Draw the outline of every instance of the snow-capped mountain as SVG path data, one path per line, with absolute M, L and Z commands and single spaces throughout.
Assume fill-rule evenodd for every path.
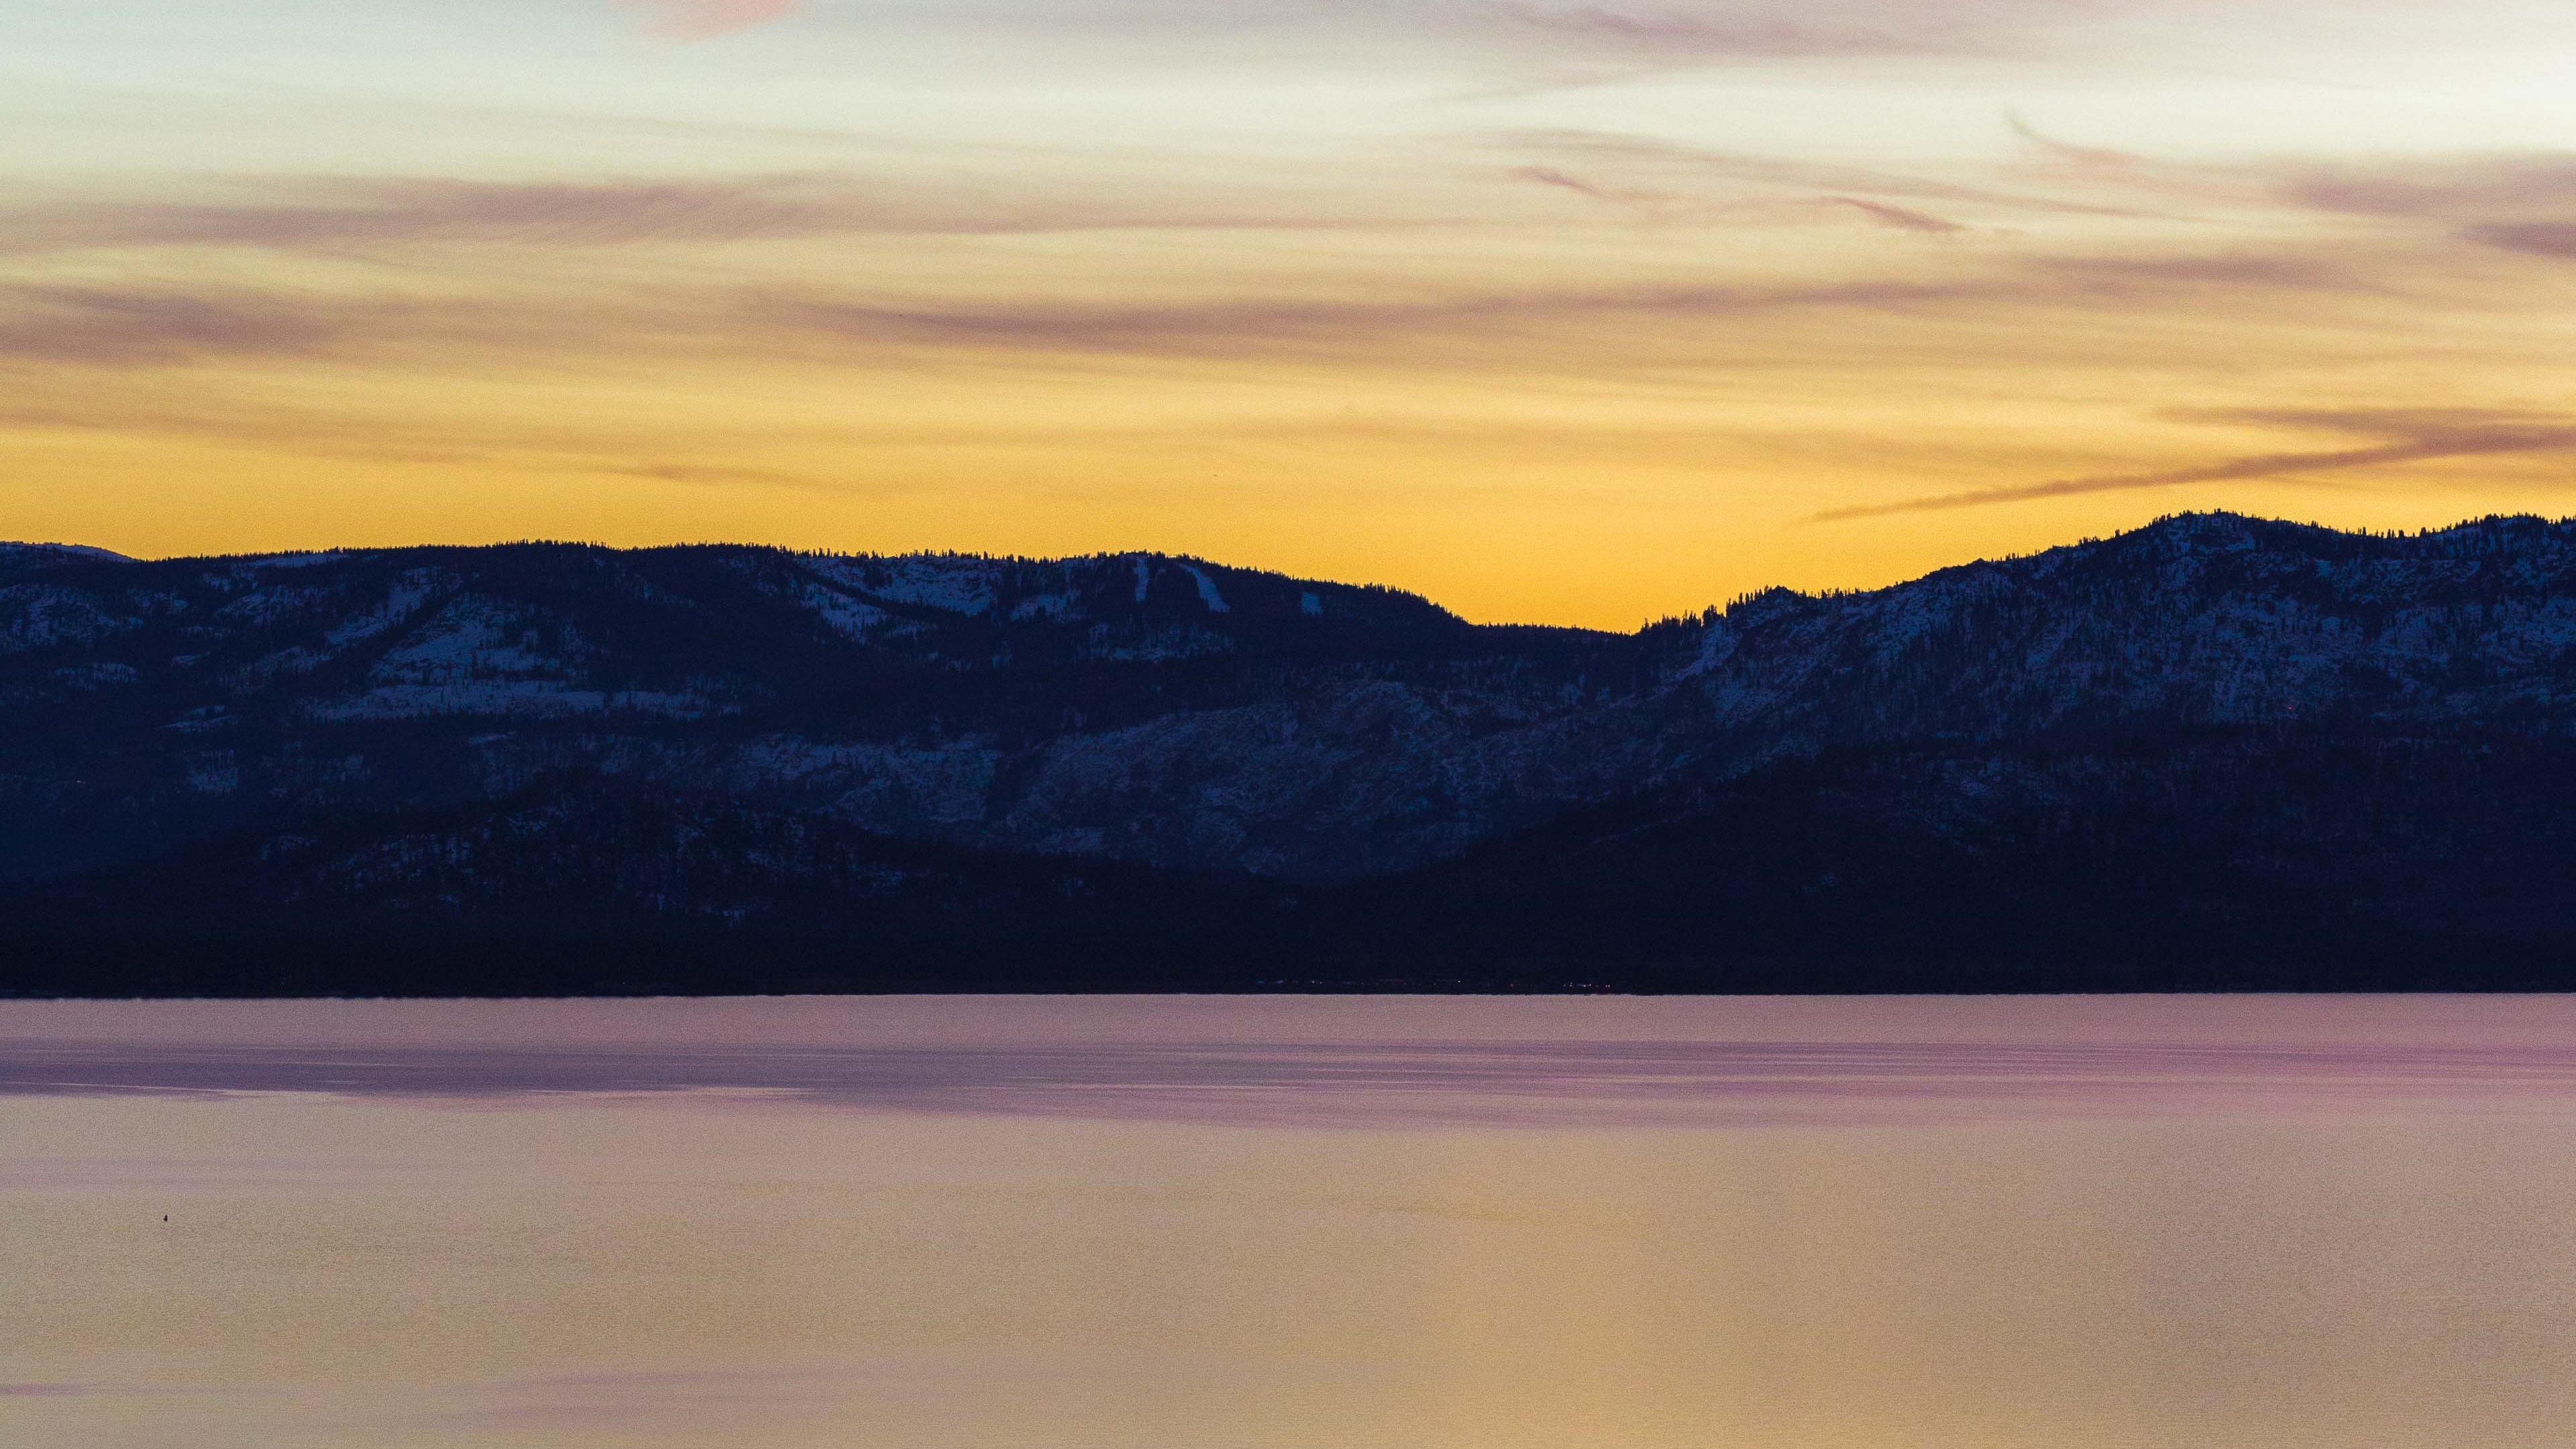
M 574 768 L 831 816 L 875 831 L 985 845 L 1313 875 L 1402 867 L 1638 776 L 1547 741 L 1593 702 L 1634 695 L 1653 675 L 1637 640 L 1565 630 L 1472 628 L 1417 597 L 1144 555 L 1038 562 L 953 556 L 845 558 L 750 548 L 610 549 L 530 545 L 131 562 L 25 547 L 0 556 L 0 798 L 12 818 L 4 868 L 19 876 L 148 852 L 285 804 L 425 805 L 498 796 Z
M 2384 538 L 2214 514 L 2174 517 L 2126 535 L 2016 559 L 1952 569 L 1889 589 L 1822 600 L 1775 592 L 1745 602 L 1704 626 L 1696 655 L 1680 672 L 1734 747 L 1796 753 L 1823 744 L 1959 735 L 1987 739 L 2074 728 L 2116 729 L 2143 724 L 2243 724 L 2292 718 L 2565 731 L 2576 711 L 2576 524 L 2496 517 L 2422 535 Z
M 1421 866 L 1581 805 L 1657 790 L 1705 790 L 1768 764 L 1833 748 L 2119 735 L 2184 727 L 2267 725 L 2566 736 L 2576 724 L 2576 525 L 2509 517 L 2403 538 L 2192 514 L 2103 541 L 1945 571 L 1885 590 L 1819 597 L 1776 590 L 1634 634 L 1469 625 L 1418 597 L 1147 554 L 1041 561 L 946 555 L 853 558 L 734 546 L 625 551 L 547 544 L 146 561 L 55 545 L 0 545 L 0 871 L 23 880 L 144 856 L 290 808 L 432 808 L 501 799 L 569 770 L 952 845 L 1298 878 L 1348 878 Z

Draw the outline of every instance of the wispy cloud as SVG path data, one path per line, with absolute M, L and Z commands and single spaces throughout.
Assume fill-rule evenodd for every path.
M 1686 346 L 1703 320 L 1806 314 L 1812 327 L 1839 313 L 1982 322 L 2017 309 L 2079 309 L 2110 320 L 2188 298 L 2200 305 L 2273 293 L 2379 295 L 2368 279 L 2296 255 L 1953 258 L 1935 274 L 1852 275 L 1799 282 L 1716 279 L 1698 282 L 1460 288 L 1392 283 L 1330 295 L 1262 290 L 1187 296 L 976 295 L 972 289 L 895 298 L 819 282 L 745 285 L 631 278 L 590 287 L 556 275 L 550 288 L 514 287 L 506 307 L 479 290 L 267 289 L 238 285 L 0 283 L 0 363 L 139 369 L 221 360 L 406 358 L 432 367 L 617 357 L 799 356 L 816 365 L 888 361 L 910 349 L 995 355 L 1091 355 L 1181 359 L 1327 356 L 1482 366 L 1505 340 L 1525 362 L 1529 340 L 1547 339 L 1561 361 L 1629 356 L 1658 337 Z M 1831 202 L 1909 231 L 1949 231 L 1947 219 L 1850 199 Z M 1611 351 L 1595 321 L 1615 320 L 1620 341 Z
M 1145 196 L 1001 194 L 967 184 L 932 186 L 832 173 L 680 179 L 508 183 L 438 177 L 350 177 L 244 183 L 245 199 L 219 201 L 42 201 L 0 206 L 0 254 L 28 255 L 123 248 L 236 247 L 310 251 L 413 244 L 492 244 L 572 248 L 655 242 L 758 241 L 841 234 L 1000 235 L 1111 229 L 1306 229 L 1351 225 L 1349 214 L 1292 207 L 1250 191 Z
M 1523 4 L 1494 6 L 1494 13 L 1507 22 L 1544 34 L 1556 42 L 1639 57 L 1689 60 L 1835 58 L 1919 53 L 1943 48 L 1924 36 L 1909 36 L 1870 25 L 1825 25 L 1779 13 L 1707 13 L 1706 9 L 1641 11 L 1592 6 L 1554 8 Z
M 2536 152 L 2276 166 L 2272 192 L 2281 202 L 2309 210 L 2392 221 L 2444 224 L 2453 238 L 2479 246 L 2555 259 L 2576 258 L 2576 153 Z
M 2398 158 L 2330 163 L 2274 163 L 2276 194 L 2285 201 L 2307 208 L 2351 214 L 2455 220 L 2503 210 L 2527 214 L 2534 210 L 2551 211 L 2576 203 L 2576 154 L 2551 151 L 2446 157 Z
M 654 30 L 677 39 L 698 40 L 767 23 L 802 10 L 803 0 L 620 0 L 624 4 L 641 6 L 655 13 Z
M 2005 121 L 2015 135 L 2055 161 L 2096 171 L 2126 174 L 2140 168 L 2141 158 L 2128 152 L 2074 143 L 2043 133 L 2017 111 L 2006 110 Z
M 604 475 L 636 478 L 709 487 L 745 485 L 832 494 L 849 493 L 850 487 L 812 474 L 726 464 L 649 463 L 623 464 L 602 462 L 590 470 Z
M 2089 200 L 2035 195 L 1910 173 L 1700 147 L 1661 138 L 1595 131 L 1556 129 L 1498 133 L 1497 142 L 1592 171 L 1622 169 L 1664 181 L 1718 181 L 1797 193 L 1987 207 L 2015 213 L 2137 217 L 2137 210 Z
M 308 356 L 322 351 L 338 331 L 326 318 L 288 298 L 256 293 L 203 295 L 165 289 L 20 285 L 0 287 L 0 362 L 116 367 L 161 366 L 209 357 Z
M 2190 420 L 2335 432 L 2378 441 L 2347 448 L 2260 453 L 2178 468 L 2099 475 L 1962 491 L 1897 502 L 1833 509 L 1812 516 L 1820 522 L 1976 507 L 2085 494 L 2160 488 L 2202 483 L 2267 479 L 2457 458 L 2576 450 L 2576 423 L 2555 417 L 2468 409 L 2234 409 L 2197 411 L 2179 415 Z
M 2520 223 L 2490 223 L 2467 227 L 2462 234 L 2467 239 L 2498 248 L 2551 258 L 2576 259 L 2576 222 L 2524 222 Z
M 594 357 L 603 349 L 698 356 L 795 350 L 817 361 L 919 348 L 969 353 L 1193 358 L 1359 354 L 1404 341 L 1531 335 L 1582 318 L 1624 315 L 1658 325 L 1688 318 L 1815 310 L 1897 310 L 1979 297 L 1982 284 L 1867 279 L 1788 287 L 1655 286 L 1342 297 L 1263 296 L 1084 302 L 1044 296 L 984 301 L 959 298 L 891 301 L 816 289 L 655 287 L 523 298 L 507 309 L 473 300 L 388 294 L 323 295 L 222 288 L 0 286 L 0 363 L 143 370 L 202 362 L 329 357 L 351 362 L 402 354 L 431 359 Z
M 1828 204 L 1856 210 L 1878 224 L 1902 230 L 1928 234 L 1954 234 L 1969 230 L 1964 224 L 1921 211 L 1858 197 L 1834 196 L 1823 198 Z
M 1266 349 L 1366 351 L 1400 338 L 1531 333 L 1586 319 L 1625 317 L 1648 329 L 1686 329 L 1693 320 L 1796 313 L 1852 313 L 1991 316 L 2013 308 L 2079 307 L 2132 310 L 2175 298 L 2227 293 L 2370 293 L 2373 284 L 2331 266 L 2292 255 L 2027 257 L 1943 276 L 1858 276 L 1799 284 L 1646 285 L 1323 298 L 1224 298 L 1186 301 L 1085 304 L 1042 298 L 980 304 L 896 305 L 812 295 L 780 295 L 761 305 L 761 314 L 787 331 L 987 349 L 1196 355 L 1257 352 Z
M 2293 251 L 2027 257 L 2021 264 L 2035 275 L 2056 280 L 2072 295 L 2111 299 L 2218 289 L 2371 293 L 2385 288 L 2335 259 Z
M 1552 166 L 1529 165 L 1512 168 L 1507 174 L 1514 178 L 1567 191 L 1598 201 L 1613 203 L 1660 202 L 1674 199 L 1671 193 L 1646 189 L 1613 187 L 1594 183 Z
M 1488 0 L 1480 8 L 1503 28 L 1541 37 L 1558 56 L 1605 59 L 1648 70 L 1722 64 L 1867 62 L 1883 58 L 2042 57 L 2062 46 L 2067 35 L 2133 14 L 2170 10 L 2173 0 L 1609 0 L 1605 3 L 1545 3 L 1541 0 Z
M 1351 352 L 1376 348 L 1395 338 L 1526 332 L 1579 318 L 1627 315 L 1659 322 L 1806 310 L 1901 310 L 1984 295 L 1983 284 L 1874 279 L 1789 287 L 1691 286 L 1545 290 L 1383 298 L 1250 299 L 1088 306 L 1047 301 L 965 306 L 894 306 L 821 297 L 778 299 L 765 313 L 784 330 L 812 335 L 981 349 L 1206 356 L 1276 351 Z
M 901 209 L 888 207 L 878 217 L 807 178 L 761 177 L 697 181 L 557 183 L 496 183 L 444 178 L 350 177 L 252 185 L 269 196 L 237 202 L 100 202 L 21 205 L 0 210 L 0 250 L 22 253 L 130 247 L 231 246 L 301 249 L 380 243 L 496 240 L 573 245 L 596 245 L 658 239 L 715 240 L 803 235 L 866 224 L 895 225 Z

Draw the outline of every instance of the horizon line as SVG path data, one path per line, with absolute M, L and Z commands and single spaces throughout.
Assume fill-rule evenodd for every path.
M 628 554 L 697 549 L 740 549 L 803 557 L 882 560 L 945 559 L 1011 564 L 1046 565 L 1117 559 L 1157 559 L 1336 587 L 1393 593 L 1415 598 L 1476 628 L 1541 628 L 1616 635 L 1725 612 L 1751 600 L 1779 593 L 1818 599 L 1856 597 L 1911 585 L 1954 570 L 2017 562 L 2064 550 L 2101 545 L 2192 519 L 2222 519 L 2380 540 L 2420 539 L 2486 524 L 2528 522 L 2555 529 L 2576 525 L 2576 515 L 2490 512 L 2415 530 L 2343 528 L 2321 522 L 2210 508 L 2164 513 L 2133 527 L 2018 551 L 1972 557 L 1878 585 L 1807 590 L 1777 583 L 1742 591 L 1724 604 L 1644 619 L 1632 630 L 1529 620 L 1469 620 L 1423 591 L 1392 584 L 1304 576 L 1266 567 L 1229 563 L 1199 555 L 1146 548 L 1101 550 L 1078 554 L 1032 555 L 949 549 L 921 549 L 893 552 L 806 547 L 742 540 L 700 539 L 629 545 L 564 538 L 526 537 L 474 543 L 425 542 L 193 554 L 136 555 L 95 545 L 52 540 L 0 539 L 0 549 L 55 550 L 79 555 L 103 564 L 236 563 L 282 560 L 324 561 L 341 556 L 428 551 L 466 552 L 518 548 L 562 548 Z

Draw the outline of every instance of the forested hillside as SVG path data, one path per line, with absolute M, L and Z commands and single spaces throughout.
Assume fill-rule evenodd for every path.
M 1771 592 L 1628 634 L 1468 625 L 1418 597 L 1141 554 L 1058 561 L 818 556 L 730 546 L 620 552 L 555 544 L 143 562 L 46 545 L 0 548 L 0 845 L 17 960 L 0 989 L 190 989 L 253 989 L 293 958 L 300 988 L 395 989 L 820 989 L 894 985 L 1663 985 L 1686 989 L 2074 983 L 2493 984 L 2551 974 L 2575 947 L 2576 526 L 2502 518 L 2401 538 L 2198 514 L 2115 537 L 1846 596 Z

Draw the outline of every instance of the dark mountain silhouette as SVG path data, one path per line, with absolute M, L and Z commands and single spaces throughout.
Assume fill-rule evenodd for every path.
M 553 544 L 141 562 L 81 549 L 0 546 L 0 898 L 9 921 L 0 991 L 545 991 L 1021 987 L 1874 989 L 2576 985 L 2576 525 L 2510 517 L 2400 538 L 2196 514 L 2120 536 L 1851 595 L 1769 593 L 1633 633 L 1471 626 L 1417 597 L 1138 554 L 1049 562 L 952 556 L 849 558 L 727 546 L 621 552 Z

